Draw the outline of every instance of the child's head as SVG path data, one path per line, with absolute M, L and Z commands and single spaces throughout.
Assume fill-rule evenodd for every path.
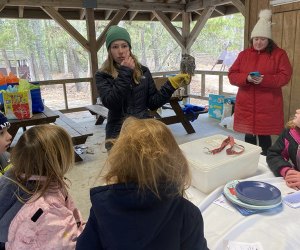
M 19 182 L 24 185 L 32 176 L 45 176 L 46 180 L 37 182 L 37 185 L 34 191 L 39 193 L 40 197 L 48 189 L 50 185 L 56 185 L 62 188 L 66 186 L 64 179 L 64 176 L 69 169 L 73 166 L 74 160 L 74 152 L 71 138 L 67 132 L 61 127 L 54 125 L 46 124 L 48 125 L 41 125 L 32 127 L 23 133 L 11 153 L 12 172 Z
M 121 132 L 110 152 L 107 160 L 108 172 L 105 176 L 107 183 L 136 183 L 141 190 L 149 189 L 159 197 L 159 185 L 162 184 L 167 189 L 172 187 L 175 195 L 182 195 L 185 189 L 189 186 L 190 178 L 187 161 L 171 132 L 166 125 L 159 121 L 154 119 L 145 119 L 127 118 L 122 127 Z
M 1 112 L 0 113 L 0 154 L 4 153 L 9 147 L 11 143 L 12 136 L 8 133 L 8 130 L 10 126 L 10 124 L 8 121 L 8 120 L 5 115 Z
M 287 127 L 290 128 L 295 128 L 300 130 L 300 109 L 297 109 L 293 118 L 287 123 Z

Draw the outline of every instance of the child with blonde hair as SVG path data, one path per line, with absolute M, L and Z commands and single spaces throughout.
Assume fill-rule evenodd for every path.
M 90 193 L 92 205 L 89 218 L 83 233 L 78 238 L 76 249 L 80 250 L 85 249 L 111 249 L 118 250 L 129 249 L 134 250 L 197 249 L 207 249 L 207 244 L 204 235 L 203 219 L 200 210 L 183 196 L 190 183 L 190 178 L 187 160 L 181 151 L 173 135 L 166 125 L 156 119 L 138 119 L 133 117 L 125 119 L 119 136 L 116 140 L 108 156 L 106 164 L 107 169 L 104 178 L 107 185 L 93 188 Z
M 68 185 L 64 176 L 74 163 L 74 155 L 72 141 L 69 135 L 63 128 L 53 125 L 40 125 L 31 128 L 24 132 L 13 149 L 11 155 L 11 159 L 12 167 L 0 179 L 0 240 L 2 248 L 7 250 L 14 249 L 22 250 L 23 249 L 74 249 L 77 238 L 83 229 L 81 216 L 79 212 L 75 207 L 73 202 L 67 191 Z
M 266 159 L 269 167 L 273 173 L 277 176 L 281 176 L 285 179 L 287 186 L 299 190 L 300 188 L 300 109 L 297 109 L 294 118 L 288 122 L 286 128 L 282 132 L 275 143 L 269 148 Z

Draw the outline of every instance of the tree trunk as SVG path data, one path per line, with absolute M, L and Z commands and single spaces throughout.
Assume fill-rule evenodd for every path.
M 155 70 L 153 71 L 157 71 L 158 68 L 160 68 L 159 57 L 157 50 L 158 46 L 156 37 L 154 36 L 152 36 L 151 44 L 152 46 L 154 60 Z M 156 34 L 156 26 L 152 21 L 150 25 L 152 32 L 153 30 L 153 34 Z
M 30 53 L 28 60 L 29 64 L 30 78 L 31 81 L 38 81 L 40 80 L 39 77 L 37 64 L 34 53 L 32 53 L 34 52 Z
M 63 50 L 63 54 L 64 66 L 64 73 L 67 74 L 69 73 L 69 69 L 68 56 L 69 52 L 68 49 L 69 51 L 68 47 L 67 50 Z
M 48 59 L 50 71 L 51 72 L 55 71 L 53 70 L 54 66 L 53 68 L 52 53 L 52 49 L 53 51 L 51 44 L 52 40 L 48 32 L 46 31 L 49 29 L 49 25 L 48 24 L 49 20 L 43 20 L 44 26 L 45 26 L 46 40 L 46 46 L 48 57 Z
M 142 28 L 141 33 L 141 42 L 142 58 L 141 62 L 143 65 L 147 65 L 147 61 L 145 47 L 145 32 Z
M 43 75 L 44 80 L 51 80 L 52 78 L 51 74 L 48 60 L 42 43 L 40 39 L 42 36 L 42 34 L 40 22 L 39 20 L 31 20 L 31 24 L 34 34 L 36 34 L 36 37 L 35 44 L 38 55 L 40 67 Z
M 59 53 L 57 49 L 55 48 L 54 47 L 53 51 L 55 59 L 57 69 L 58 73 L 62 73 L 63 71 L 63 67 L 61 61 L 58 57 L 58 54 L 62 55 L 64 53 Z
M 11 71 L 11 66 L 7 55 L 6 50 L 2 48 L 1 50 L 2 56 L 4 60 L 5 65 L 7 73 L 7 76 Z
M 75 50 L 69 46 L 68 51 L 68 61 L 70 68 L 70 69 L 72 73 L 74 78 L 78 78 L 80 77 L 79 70 L 80 72 L 79 64 L 79 60 Z M 83 90 L 82 83 L 76 83 L 75 86 L 76 86 L 76 90 L 77 92 Z

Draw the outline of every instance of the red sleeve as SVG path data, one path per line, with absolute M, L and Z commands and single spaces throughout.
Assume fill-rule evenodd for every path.
M 233 85 L 239 87 L 251 86 L 247 80 L 247 78 L 248 74 L 244 72 L 240 72 L 241 61 L 243 57 L 246 54 L 243 52 L 241 52 L 233 64 L 230 68 L 228 73 L 228 77 L 231 85 Z
M 274 88 L 280 88 L 287 84 L 288 84 L 292 74 L 292 68 L 288 57 L 285 51 L 280 49 L 280 50 L 277 56 L 276 55 L 276 60 L 278 60 L 278 67 L 275 73 L 273 74 L 265 74 L 263 80 L 260 85 L 263 87 Z

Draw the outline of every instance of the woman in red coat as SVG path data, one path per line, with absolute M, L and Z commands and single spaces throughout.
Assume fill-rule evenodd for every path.
M 266 155 L 268 148 L 272 145 L 271 135 L 278 135 L 282 130 L 284 126 L 282 87 L 288 83 L 291 77 L 292 69 L 287 55 L 285 51 L 277 46 L 271 38 L 271 10 L 262 10 L 259 15 L 259 19 L 251 34 L 251 47 L 241 52 L 230 69 L 228 76 L 231 84 L 239 87 L 236 99 L 234 119 L 234 130 L 245 134 L 245 141 L 252 144 L 257 144 L 257 135 L 259 140 L 259 145 L 262 149 L 262 154 Z

